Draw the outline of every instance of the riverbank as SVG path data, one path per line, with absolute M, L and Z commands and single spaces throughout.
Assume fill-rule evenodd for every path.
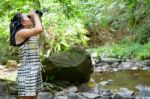
M 129 59 L 125 60 L 110 58 L 101 58 L 99 59 L 92 57 L 92 60 L 94 68 L 94 72 L 90 81 L 79 86 L 71 85 L 69 85 L 65 87 L 59 86 L 49 83 L 44 83 L 44 87 L 40 93 L 38 97 L 38 99 L 111 99 L 109 98 L 116 99 L 120 99 L 127 98 L 131 99 L 132 98 L 141 99 L 145 97 L 144 99 L 146 99 L 150 98 L 149 94 L 147 93 L 150 93 L 150 88 L 148 84 L 149 82 L 147 78 L 149 77 L 149 72 L 150 60 L 138 61 L 133 60 L 129 60 Z M 16 82 L 17 68 L 4 68 L 4 66 L 0 66 L 0 79 L 1 77 L 0 84 L 0 99 L 16 99 L 17 93 L 17 86 Z

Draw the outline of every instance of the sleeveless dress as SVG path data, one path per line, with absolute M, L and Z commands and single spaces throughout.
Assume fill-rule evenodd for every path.
M 42 66 L 40 60 L 39 48 L 38 45 L 37 38 L 38 37 L 35 36 L 31 37 L 22 45 L 18 47 L 19 57 L 19 58 L 21 65 L 18 70 L 18 74 L 17 78 L 18 84 L 18 96 L 34 96 L 36 95 L 36 91 L 39 91 L 42 87 L 43 86 L 42 83 L 41 66 Z

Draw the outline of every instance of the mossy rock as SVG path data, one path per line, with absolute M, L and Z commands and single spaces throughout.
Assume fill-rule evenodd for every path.
M 89 81 L 91 75 L 93 71 L 93 68 L 91 60 L 90 54 L 87 52 L 82 48 L 78 48 L 76 47 L 64 52 L 60 53 L 56 55 L 56 54 L 49 57 L 42 62 L 44 66 L 43 75 L 43 79 L 51 82 L 53 80 L 57 80 L 70 81 L 68 82 L 72 83 L 76 85 L 79 85 L 88 81 Z

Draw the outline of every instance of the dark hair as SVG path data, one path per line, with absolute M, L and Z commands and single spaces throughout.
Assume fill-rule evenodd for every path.
M 10 45 L 12 46 L 16 46 L 16 42 L 15 38 L 16 32 L 20 30 L 22 27 L 23 29 L 23 25 L 21 23 L 22 19 L 23 21 L 22 13 L 16 13 L 13 18 L 12 20 L 11 18 L 10 27 Z

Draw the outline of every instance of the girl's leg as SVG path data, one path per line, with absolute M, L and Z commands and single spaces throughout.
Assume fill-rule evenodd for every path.
M 39 91 L 36 91 L 36 95 L 34 99 L 38 99 L 38 97 Z

